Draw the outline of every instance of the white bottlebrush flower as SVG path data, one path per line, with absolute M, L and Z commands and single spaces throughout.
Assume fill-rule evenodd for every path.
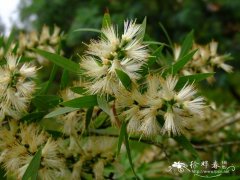
M 125 118 L 128 123 L 127 128 L 128 132 L 132 134 L 141 134 L 150 137 L 159 134 L 159 132 L 176 135 L 181 134 L 187 126 L 186 127 L 186 122 L 192 117 L 196 115 L 202 115 L 203 110 L 204 106 L 204 99 L 201 97 L 195 97 L 197 92 L 192 84 L 185 84 L 180 90 L 176 90 L 176 86 L 178 82 L 178 77 L 170 75 L 164 78 L 159 75 L 151 75 L 151 74 L 147 76 L 145 85 L 147 89 L 141 93 L 140 93 L 138 89 L 140 87 L 132 89 L 132 91 L 128 91 L 123 88 L 118 90 L 116 94 L 116 103 L 119 114 Z M 161 131 L 161 129 L 157 117 L 162 115 L 165 121 Z
M 98 41 L 92 40 L 88 46 L 88 50 L 86 52 L 86 56 L 82 58 L 80 65 L 85 71 L 85 75 L 91 78 L 88 87 L 91 93 L 100 93 L 113 94 L 118 87 L 121 83 L 116 73 L 116 69 L 121 70 L 127 74 L 133 81 L 137 80 L 139 78 L 138 71 L 144 63 L 148 60 L 149 54 L 146 46 L 141 44 L 140 38 L 136 36 L 142 31 L 141 26 L 136 24 L 135 21 L 125 21 L 124 32 L 122 36 L 118 36 L 118 30 L 114 26 L 110 25 L 102 29 L 104 37 Z
M 105 179 L 104 176 L 104 160 L 100 160 L 93 165 L 93 170 L 95 178 L 95 179 L 100 180 L 104 180 Z
M 204 107 L 204 99 L 201 97 L 194 98 L 197 92 L 194 87 L 193 85 L 190 85 L 186 83 L 179 91 L 175 90 L 175 87 L 178 81 L 178 79 L 179 78 L 170 76 L 166 78 L 166 81 L 163 81 L 162 85 L 163 87 L 162 92 L 163 90 L 163 98 L 166 102 L 165 103 L 168 108 L 167 107 L 167 111 L 164 115 L 164 118 L 165 122 L 163 127 L 162 132 L 165 133 L 167 132 L 170 136 L 171 132 L 173 135 L 177 135 L 181 134 L 186 126 L 186 125 L 185 121 L 190 119 L 189 118 L 195 115 L 202 115 L 202 111 Z M 167 90 L 172 93 L 166 93 L 166 88 Z M 166 94 L 168 95 L 166 99 Z
M 167 80 L 161 79 L 160 78 L 162 89 L 162 98 L 167 101 L 168 101 L 174 98 L 175 93 L 174 89 L 178 81 L 179 80 L 175 77 L 173 76 L 169 76 L 165 79 Z
M 212 41 L 209 43 L 209 47 L 211 56 L 213 56 L 217 55 L 217 53 L 218 43 L 216 41 Z
M 27 146 L 29 151 L 32 153 L 36 152 L 40 146 L 41 145 L 45 142 L 47 137 L 45 133 L 39 129 L 40 128 L 33 124 L 29 124 L 31 125 L 20 125 L 20 131 L 19 135 L 21 138 L 21 144 L 22 144 Z
M 190 99 L 191 98 L 196 94 L 196 90 L 194 89 L 193 85 L 191 85 L 185 84 L 183 88 L 179 91 L 175 97 L 178 101 L 185 101 Z
M 126 57 L 132 59 L 137 62 L 142 63 L 147 60 L 149 55 L 148 54 L 148 50 L 146 49 L 146 45 L 142 45 L 137 41 L 139 40 L 134 40 L 132 41 L 127 44 L 125 49 Z
M 117 31 L 112 25 L 108 26 L 106 27 L 108 28 L 104 28 L 103 27 L 102 32 L 105 37 L 104 38 L 105 41 L 110 43 L 112 47 L 117 47 L 118 43 L 119 45 L 119 40 L 118 36 Z
M 132 20 L 126 20 L 128 21 L 124 21 L 124 32 L 122 36 L 122 41 L 128 41 L 126 42 L 130 41 L 138 35 L 142 30 L 141 29 L 140 30 L 141 26 L 135 23 L 137 22 Z
M 81 109 L 80 110 L 76 110 L 68 113 L 66 113 L 57 117 L 57 121 L 61 124 L 62 124 L 62 128 L 61 128 L 63 133 L 68 136 L 72 136 L 77 137 L 79 132 L 81 132 L 84 130 L 85 124 L 85 110 Z M 73 92 L 70 88 L 67 88 L 61 91 L 60 92 L 60 96 L 62 97 L 63 101 L 68 101 L 81 96 L 81 95 L 78 94 Z M 77 86 L 81 86 L 82 84 L 83 83 L 76 82 L 75 83 Z
M 197 50 L 193 56 L 192 60 L 189 61 L 184 67 L 181 71 L 181 74 L 186 75 L 192 75 L 198 73 L 213 73 L 215 70 L 215 68 L 220 68 L 229 73 L 232 72 L 232 66 L 229 65 L 225 63 L 227 61 L 226 60 L 230 59 L 230 55 L 220 55 L 217 53 L 218 43 L 215 41 L 211 41 L 209 44 L 205 45 L 201 45 L 194 43 L 192 47 L 192 50 Z M 177 61 L 180 53 L 181 47 L 182 46 L 176 45 L 175 44 L 173 56 L 174 54 L 174 60 Z M 208 80 L 207 81 L 211 83 L 214 79 L 214 77 L 210 77 L 206 79 Z
M 43 147 L 41 157 L 40 168 L 38 172 L 38 175 L 40 178 L 53 180 L 57 178 L 63 177 L 66 169 L 65 162 L 59 153 L 58 148 L 58 144 L 50 138 L 49 140 L 46 133 L 40 130 L 38 126 L 34 124 L 20 124 L 16 127 L 16 123 L 11 121 L 9 123 L 9 129 L 5 127 L 0 127 L 0 146 L 1 150 L 0 161 L 8 174 L 13 174 L 19 179 L 21 179 L 29 165 L 34 155 L 39 149 L 41 147 Z M 3 137 L 3 135 L 8 135 L 8 137 Z
M 225 59 L 229 58 L 229 57 L 228 55 L 225 55 L 221 56 L 217 56 L 211 59 L 211 63 L 217 66 L 218 67 L 222 68 L 223 70 L 229 73 L 231 73 L 233 69 L 233 67 L 225 63 L 224 64 Z
M 186 109 L 191 113 L 194 114 L 203 115 L 203 111 L 205 103 L 204 104 L 204 99 L 202 97 L 198 97 L 194 99 L 189 101 L 185 101 L 183 104 Z
M 168 110 L 164 115 L 165 122 L 163 126 L 162 131 L 163 134 L 167 133 L 170 137 L 172 133 L 174 135 L 179 135 L 183 133 L 184 129 L 186 126 L 186 121 L 185 117 L 180 116 L 177 112 L 174 111 L 174 109 L 172 110 Z
M 13 55 L 8 55 L 6 58 L 6 64 L 1 67 L 0 68 L 0 101 L 1 99 L 0 108 L 0 117 L 2 121 L 6 115 L 12 117 L 16 119 L 19 119 L 22 113 L 26 112 L 31 98 L 35 90 L 35 85 L 34 81 L 31 80 L 31 78 L 35 77 L 36 73 L 37 70 L 35 66 L 30 65 L 29 63 L 24 63 L 21 67 L 19 63 L 19 58 Z
M 140 128 L 140 130 L 144 136 L 148 137 L 152 137 L 157 136 L 160 132 L 160 127 L 156 117 L 158 113 L 157 114 L 157 109 L 146 108 L 140 112 L 143 117 L 142 118 L 142 122 Z
M 44 25 L 42 29 L 41 35 L 40 36 L 39 41 L 41 44 L 46 42 L 46 41 L 50 39 L 50 30 L 48 26 Z
M 181 50 L 182 49 L 180 45 L 175 44 L 174 47 L 173 51 L 174 59 L 176 62 L 178 60 L 180 56 Z
M 48 169 L 50 169 L 54 170 L 55 174 L 55 175 L 59 175 L 64 173 L 65 167 L 64 161 L 60 156 L 58 150 L 58 146 L 57 142 L 49 138 L 44 146 L 42 150 L 42 156 L 41 165 Z

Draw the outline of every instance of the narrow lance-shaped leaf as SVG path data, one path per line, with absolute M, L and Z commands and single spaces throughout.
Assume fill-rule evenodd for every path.
M 127 132 L 125 132 L 125 142 L 124 140 L 126 148 L 129 162 L 132 170 L 137 180 L 138 179 L 139 179 L 134 169 L 134 165 L 132 159 L 130 148 L 128 136 Z
M 64 68 L 61 79 L 60 88 L 63 89 L 67 87 L 69 80 L 69 74 L 67 70 L 65 69 Z
M 102 29 L 105 28 L 109 27 L 110 25 L 111 27 L 111 18 L 109 12 L 105 12 L 103 17 L 102 24 Z
M 170 37 L 169 36 L 163 24 L 161 23 L 159 23 L 159 25 L 161 28 L 169 43 L 171 48 L 173 49 L 173 44 Z
M 48 81 L 45 82 L 42 87 L 38 92 L 37 94 L 39 95 L 46 94 L 48 91 L 50 87 L 50 86 L 54 80 L 55 76 L 56 76 L 58 67 L 54 64 L 52 68 L 50 76 L 48 80 Z
M 162 56 L 162 52 L 163 46 L 159 46 L 161 47 L 158 47 L 148 59 L 147 63 L 142 65 L 142 67 L 141 67 L 139 72 L 142 76 L 146 76 L 144 75 L 148 74 L 148 70 L 152 68 L 152 66 L 153 68 L 158 58 Z
M 80 65 L 79 64 L 72 61 L 68 59 L 57 54 L 52 53 L 39 49 L 32 49 L 36 52 L 50 61 L 59 66 L 69 71 L 70 72 L 78 74 L 82 74 L 81 73 Z
M 111 18 L 109 13 L 107 12 L 105 12 L 103 17 L 102 24 L 102 29 L 103 29 L 107 28 L 111 26 Z M 104 35 L 101 30 L 101 39 L 105 38 L 104 37 Z
M 99 106 L 103 111 L 109 115 L 111 115 L 111 112 L 110 114 L 111 110 L 110 107 L 107 101 L 105 96 L 97 96 L 97 101 Z
M 38 172 L 38 168 L 39 170 L 41 160 L 42 148 L 40 148 L 36 153 L 31 161 L 24 174 L 22 180 L 36 180 L 37 178 Z
M 39 95 L 35 96 L 32 100 L 33 104 L 40 110 L 47 110 L 54 107 L 59 104 L 62 100 L 59 96 L 53 95 Z
M 38 112 L 33 112 L 26 115 L 19 120 L 22 122 L 35 122 L 40 120 L 45 116 L 46 112 L 42 111 Z
M 214 75 L 214 73 L 198 73 L 200 74 L 189 75 L 180 77 L 176 86 L 176 89 L 180 89 L 181 88 L 187 83 L 191 83 L 195 82 L 196 83 L 201 81 L 209 77 Z
M 76 30 L 73 32 L 83 31 L 90 32 L 101 33 L 101 30 L 92 28 L 80 28 Z
M 5 170 L 1 165 L 0 168 L 0 179 L 3 180 L 7 180 L 7 175 L 5 174 L 7 174 Z
M 140 32 L 137 37 L 137 38 L 141 43 L 143 40 L 145 35 L 146 29 L 147 18 L 145 17 L 141 25 L 140 26 L 141 31 Z
M 97 96 L 95 95 L 90 95 L 88 96 L 84 96 L 77 98 L 73 99 L 69 101 L 62 102 L 61 104 L 68 107 L 79 108 L 87 108 L 92 107 L 98 105 L 97 98 Z
M 183 42 L 181 47 L 181 51 L 179 57 L 180 58 L 181 58 L 187 54 L 191 49 L 193 44 L 193 31 L 191 31 L 186 37 Z
M 65 107 L 60 107 L 56 109 L 45 116 L 43 117 L 46 118 L 50 118 L 54 117 L 67 113 L 75 111 L 79 109 L 80 108 Z
M 180 59 L 170 67 L 167 71 L 167 72 L 172 74 L 174 75 L 180 70 L 191 60 L 192 60 L 193 55 L 194 55 L 197 50 L 194 50 L 192 51 Z
M 91 107 L 87 110 L 86 114 L 85 125 L 85 129 L 88 129 L 89 126 L 92 118 L 93 110 L 95 108 Z
M 124 140 L 124 139 L 126 132 L 126 124 L 124 121 L 121 126 L 121 128 L 118 140 L 117 155 L 120 153 L 121 147 Z
M 131 82 L 132 84 L 130 77 L 124 72 L 122 70 L 116 69 L 116 73 L 118 77 L 123 85 L 127 90 L 131 90 L 132 87 L 130 86 L 132 85 Z
M 75 93 L 83 95 L 84 94 L 87 92 L 87 89 L 83 87 L 72 87 L 70 88 L 72 92 L 73 91 Z
M 14 29 L 13 29 L 10 34 L 7 40 L 6 45 L 4 49 L 4 54 L 6 55 L 14 39 L 15 31 Z

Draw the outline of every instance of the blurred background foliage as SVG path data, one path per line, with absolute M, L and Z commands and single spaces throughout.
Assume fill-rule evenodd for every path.
M 126 1 L 112 0 L 53 0 L 49 1 L 45 0 L 22 0 L 19 6 L 21 20 L 24 25 L 24 30 L 33 28 L 40 30 L 44 24 L 50 26 L 57 25 L 67 34 L 65 52 L 70 55 L 73 51 L 78 53 L 83 42 L 95 36 L 97 34 L 86 32 L 75 32 L 80 28 L 97 28 L 101 27 L 102 17 L 105 11 L 109 11 L 114 23 L 122 24 L 125 18 L 136 19 L 141 22 L 146 15 L 147 19 L 147 34 L 151 34 L 152 39 L 163 42 L 167 42 L 166 38 L 158 23 L 162 23 L 167 30 L 173 42 L 181 42 L 185 35 L 193 29 L 194 31 L 196 42 L 201 44 L 205 44 L 213 40 L 219 41 L 219 53 L 231 53 L 233 60 L 229 63 L 234 66 L 234 72 L 239 71 L 240 65 L 239 61 L 240 53 L 240 1 L 228 0 L 199 0 L 195 1 L 189 0 L 172 0 L 168 1 L 162 0 L 153 0 L 149 1 L 145 0 L 130 0 Z M 215 100 L 219 104 L 230 104 L 237 101 L 240 102 L 240 89 L 239 85 L 240 73 L 236 73 L 227 75 L 220 72 L 216 74 L 217 81 L 212 85 L 208 86 L 204 89 L 212 89 L 215 91 L 204 91 L 205 95 Z M 226 95 L 222 96 L 223 92 Z

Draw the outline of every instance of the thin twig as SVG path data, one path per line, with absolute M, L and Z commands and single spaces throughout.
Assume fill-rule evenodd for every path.
M 196 149 L 198 149 L 213 148 L 221 146 L 225 146 L 232 145 L 240 144 L 240 141 L 230 141 L 226 142 L 223 142 L 211 144 L 203 145 L 194 145 L 192 146 Z
M 238 121 L 240 121 L 240 112 L 236 113 L 235 115 L 228 118 L 222 123 L 219 124 L 218 122 L 219 125 L 217 125 L 217 124 L 213 126 L 214 127 L 209 129 L 211 129 L 210 133 L 213 133 L 224 127 L 232 124 Z
M 115 104 L 115 100 L 112 106 L 112 110 L 116 123 L 117 127 L 120 128 L 121 128 L 121 121 L 119 119 L 117 114 Z
M 149 140 L 136 137 L 129 137 L 130 140 L 141 142 L 146 144 L 153 145 L 161 149 L 165 155 L 166 158 L 169 163 L 170 163 L 169 156 L 166 150 L 166 149 L 163 144 Z M 117 137 L 120 135 L 116 134 L 106 133 L 104 132 L 92 129 L 93 130 L 89 130 L 89 132 L 91 132 L 93 134 L 99 135 L 103 135 L 113 137 Z

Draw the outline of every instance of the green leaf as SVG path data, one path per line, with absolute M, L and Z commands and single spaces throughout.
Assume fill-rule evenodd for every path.
M 111 115 L 111 109 L 107 101 L 105 96 L 97 96 L 97 101 L 99 106 L 103 111 L 109 115 Z
M 45 116 L 43 117 L 46 118 L 50 118 L 61 115 L 67 113 L 74 111 L 79 110 L 79 108 L 65 107 L 60 107 L 56 109 Z
M 42 112 L 33 112 L 28 114 L 24 116 L 19 120 L 22 122 L 35 122 L 40 120 L 43 119 L 44 115 L 45 117 L 46 112 L 44 111 L 40 111 Z
M 141 31 L 140 32 L 137 36 L 136 39 L 138 39 L 141 43 L 143 41 L 145 34 L 146 30 L 146 26 L 147 18 L 145 17 L 141 25 L 140 26 Z
M 62 132 L 53 130 L 46 130 L 46 132 L 48 132 L 51 136 L 52 137 L 57 139 L 57 138 L 65 136 L 64 135 Z
M 39 49 L 32 49 L 36 52 L 50 61 L 55 64 L 69 71 L 70 72 L 78 74 L 82 74 L 81 73 L 80 65 L 79 64 L 72 61 L 68 59 L 57 54 L 52 53 Z
M 121 149 L 122 143 L 123 143 L 126 132 L 126 124 L 124 121 L 121 126 L 121 128 L 118 141 L 117 154 L 118 156 L 119 154 Z
M 39 95 L 35 96 L 32 100 L 33 104 L 40 110 L 48 110 L 54 107 L 60 103 L 61 102 L 61 98 L 59 96 L 53 95 Z
M 64 69 L 62 74 L 60 86 L 60 89 L 63 89 L 67 87 L 69 82 L 69 74 L 67 70 L 65 69 Z
M 159 23 L 159 25 L 161 28 L 169 43 L 171 48 L 173 48 L 173 44 L 165 28 L 162 23 Z
M 132 84 L 130 77 L 124 72 L 121 70 L 117 69 L 115 70 L 118 77 L 123 85 L 127 90 L 131 90 L 131 84 L 132 86 L 131 82 Z
M 144 41 L 141 43 L 151 45 L 152 44 L 157 45 L 171 47 L 165 43 L 154 41 Z
M 105 12 L 103 17 L 102 24 L 102 29 L 106 28 L 110 26 L 111 26 L 111 18 L 109 13 L 107 12 Z
M 76 108 L 87 108 L 92 107 L 98 105 L 97 100 L 97 96 L 95 95 L 90 95 L 88 96 L 84 96 L 77 98 L 73 99 L 73 100 L 62 102 L 61 104 L 65 106 Z
M 15 30 L 13 29 L 10 34 L 6 43 L 6 45 L 4 49 L 4 55 L 5 53 L 5 56 L 8 51 L 14 39 L 15 34 Z
M 189 75 L 180 77 L 176 86 L 176 89 L 180 89 L 181 88 L 187 83 L 191 83 L 195 82 L 196 83 L 201 81 L 209 77 L 214 75 L 214 73 L 198 73 L 200 74 Z
M 6 174 L 7 174 L 4 168 L 3 169 L 3 164 L 0 164 L 0 179 L 3 180 L 7 180 L 7 178 Z
M 92 28 L 80 28 L 76 30 L 74 30 L 74 32 L 83 31 L 88 32 L 92 32 L 101 33 L 101 30 Z
M 167 72 L 172 74 L 174 75 L 180 70 L 191 60 L 192 60 L 193 55 L 194 55 L 197 50 L 194 50 L 192 51 L 183 57 L 181 58 L 167 70 Z
M 80 94 L 82 95 L 85 94 L 87 90 L 83 87 L 72 87 L 70 88 L 71 90 L 72 91 L 75 93 Z
M 4 42 L 4 36 L 2 35 L 0 35 L 0 47 L 2 47 Z
M 96 118 L 93 122 L 93 127 L 96 129 L 100 127 L 101 127 L 101 126 L 109 117 L 106 113 L 102 112 L 96 117 Z
M 125 142 L 124 140 L 126 148 L 129 162 L 133 173 L 137 179 L 139 179 L 134 169 L 134 165 L 132 159 L 130 148 L 128 136 L 127 132 L 125 132 Z
M 37 180 L 38 172 L 38 168 L 39 170 L 41 160 L 42 148 L 40 148 L 36 153 L 32 159 L 23 176 L 22 180 L 29 180 L 29 179 L 33 180 Z
M 161 57 L 162 53 L 162 50 L 164 46 L 161 46 L 157 48 L 149 58 L 146 64 L 143 64 L 141 68 L 140 69 L 139 73 L 143 76 L 147 75 L 150 68 L 151 69 L 152 67 L 156 67 L 154 66 L 158 58 Z
M 95 108 L 91 107 L 87 110 L 86 114 L 85 127 L 85 129 L 88 129 L 90 123 L 92 118 L 93 110 Z
M 39 90 L 37 94 L 39 95 L 46 94 L 48 91 L 50 87 L 50 86 L 54 80 L 55 76 L 56 76 L 58 67 L 54 64 L 52 68 L 50 76 L 48 81 L 47 81 L 43 84 L 41 89 Z
M 200 159 L 200 158 L 197 152 L 187 138 L 183 135 L 179 136 L 177 136 L 173 137 L 182 147 L 188 151 L 196 158 Z
M 181 51 L 179 57 L 179 59 L 186 55 L 191 49 L 193 44 L 193 31 L 191 31 L 186 37 L 183 42 L 181 47 Z

